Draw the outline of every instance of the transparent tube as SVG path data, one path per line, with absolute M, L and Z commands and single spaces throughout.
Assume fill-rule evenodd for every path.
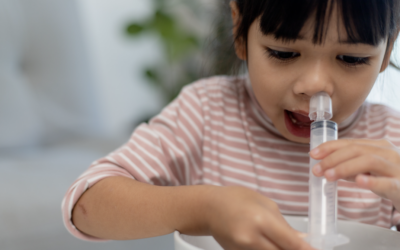
M 348 243 L 349 239 L 342 235 L 337 234 L 337 182 L 329 182 L 323 177 L 316 177 L 312 172 L 312 167 L 316 165 L 319 161 L 310 157 L 309 201 L 309 217 L 307 241 L 315 248 L 321 250 L 331 250 L 336 246 L 342 245 Z M 338 136 L 338 127 L 336 123 L 325 119 L 332 117 L 331 99 L 326 93 L 319 93 L 312 97 L 310 104 L 310 118 L 316 121 L 311 124 L 310 151 L 323 143 L 332 140 L 337 140 Z

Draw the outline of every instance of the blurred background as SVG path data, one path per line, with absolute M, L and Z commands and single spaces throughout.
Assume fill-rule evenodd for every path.
M 181 87 L 199 78 L 216 74 L 228 74 L 241 71 L 240 64 L 235 60 L 230 39 L 230 24 L 226 1 L 204 0 L 0 0 L 0 248 L 4 250 L 19 249 L 124 249 L 173 250 L 173 235 L 135 241 L 96 243 L 83 242 L 72 237 L 64 228 L 61 218 L 61 200 L 68 187 L 91 163 L 124 143 L 138 124 L 149 119 L 178 94 Z M 393 66 L 380 76 L 369 98 L 370 101 L 387 104 L 400 111 L 400 71 Z M 397 49 L 392 58 L 395 66 L 400 54 Z

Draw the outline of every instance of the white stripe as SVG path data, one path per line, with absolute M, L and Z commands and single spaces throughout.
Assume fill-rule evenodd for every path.
M 256 168 L 270 173 L 275 173 L 288 175 L 292 176 L 296 176 L 309 177 L 309 173 L 296 172 L 288 170 L 284 170 L 271 168 L 270 167 L 257 164 L 256 163 Z
M 203 123 L 203 120 L 199 112 L 199 109 L 201 112 L 201 104 L 197 96 L 196 96 L 191 92 L 187 91 L 189 92 L 184 92 L 191 98 L 189 99 L 193 101 L 197 104 L 197 108 L 194 108 L 190 102 L 185 99 L 183 99 L 183 103 L 189 108 L 196 117 L 200 123 Z
M 236 97 L 237 95 L 237 93 L 233 90 L 230 88 L 232 87 L 226 84 L 225 85 L 220 83 L 219 83 L 215 85 L 208 85 L 204 91 L 199 90 L 201 91 L 198 92 L 203 94 L 203 93 L 207 92 L 208 95 L 219 94 L 224 94 L 231 95 Z M 217 90 L 219 92 L 209 92 L 213 90 Z
M 210 142 L 213 145 L 215 145 L 226 150 L 234 153 L 238 153 L 242 154 L 246 156 L 251 156 L 251 153 L 247 150 L 243 150 L 239 148 L 229 146 L 219 141 L 215 141 L 210 138 L 211 137 L 205 136 L 204 137 L 204 141 Z M 204 147 L 205 149 L 205 146 Z
M 266 131 L 263 127 L 257 126 L 249 126 L 249 130 L 251 131 L 262 132 L 266 132 Z
M 86 183 L 84 191 L 85 189 L 86 191 L 89 185 L 93 185 L 95 183 L 100 179 L 110 177 L 113 175 L 101 174 L 103 175 L 99 175 L 92 178 L 88 179 Z
M 210 101 L 207 103 L 211 106 L 216 107 L 214 108 L 219 108 L 225 111 L 225 112 L 229 112 L 235 114 L 237 114 L 241 111 L 237 108 L 231 107 L 229 107 L 224 103 L 222 101 L 218 102 Z
M 216 99 L 227 98 L 236 99 L 237 97 L 237 95 L 232 95 L 231 93 L 231 95 L 227 93 L 215 92 L 208 92 L 206 93 L 205 93 L 207 97 L 207 98 L 212 99 Z
M 293 215 L 297 216 L 295 215 L 300 216 L 298 215 L 303 216 L 308 216 L 308 211 L 300 212 L 302 211 L 293 211 L 280 209 L 280 212 L 285 215 Z
M 117 165 L 120 165 L 115 159 L 110 156 L 108 156 L 104 158 L 108 159 L 107 160 Z
M 366 208 L 352 208 L 346 207 L 339 205 L 338 206 L 338 210 L 342 210 L 351 213 L 357 213 L 357 214 L 365 212 L 379 212 L 381 208 L 382 207 L 376 206 L 378 207 Z
M 235 95 L 235 98 L 232 98 L 228 96 L 222 95 L 221 93 L 215 94 L 216 93 L 212 94 L 213 95 L 209 97 L 212 97 L 214 101 L 215 99 L 213 98 L 218 97 L 225 103 L 226 103 L 233 105 L 237 105 L 238 103 L 238 101 Z M 203 98 L 207 100 L 207 104 L 212 101 L 208 96 L 206 96 L 202 98 L 203 100 Z
M 309 157 L 308 153 L 298 152 L 291 151 L 287 150 L 288 151 L 282 150 L 280 150 L 272 148 L 267 147 L 263 147 L 256 145 L 255 144 L 251 142 L 250 145 L 254 147 L 257 147 L 258 150 L 264 152 L 268 152 L 280 154 L 280 155 L 295 156 L 307 158 L 309 158 Z
M 207 178 L 204 178 L 204 183 L 207 184 L 218 186 L 222 186 L 223 185 L 217 182 L 215 182 Z
M 196 102 L 196 103 L 199 107 L 201 106 L 201 102 L 199 100 L 199 96 L 198 98 L 197 91 L 199 90 L 194 89 L 196 88 L 190 89 L 187 91 L 186 90 L 186 86 L 184 89 L 185 91 L 183 92 L 192 98 L 190 99 Z
M 237 164 L 238 163 L 252 167 L 253 165 L 254 164 L 250 161 L 243 160 L 239 158 L 230 157 L 230 156 L 220 153 L 217 152 L 207 147 L 203 147 L 204 149 L 204 151 L 209 152 L 213 155 L 215 155 L 219 157 L 227 160 Z
M 238 106 L 238 102 L 235 98 L 235 100 L 222 98 L 221 100 L 217 101 L 211 101 L 211 100 L 206 103 L 210 105 L 211 106 L 218 107 L 222 107 L 222 108 L 228 105 L 228 104 L 232 106 L 231 108 L 233 109 Z M 239 112 L 239 109 L 235 108 L 236 112 Z
M 380 213 L 377 215 L 367 217 L 357 218 L 353 218 L 346 216 L 342 214 L 340 214 L 340 218 L 341 217 L 345 219 L 353 221 L 362 222 L 377 220 L 381 217 L 385 217 L 389 219 L 388 216 L 382 213 Z
M 387 128 L 389 132 L 394 133 L 400 134 L 400 129 L 389 126 Z
M 379 203 L 381 202 L 381 198 L 363 198 L 347 197 L 338 197 L 338 201 L 352 202 L 363 203 Z
M 149 183 L 154 184 L 143 171 L 139 168 L 132 162 L 131 162 L 129 158 L 127 158 L 124 154 L 120 153 L 119 155 L 136 171 Z
M 358 193 L 373 194 L 373 192 L 369 190 L 356 187 L 352 188 L 353 187 L 349 187 L 339 186 L 338 184 L 337 190 L 340 191 L 346 191 L 351 192 Z
M 292 142 L 284 140 L 270 139 L 272 138 L 262 137 L 255 136 L 252 138 L 256 141 L 267 142 L 275 144 L 279 144 L 293 146 L 301 146 L 308 147 L 308 144 L 307 146 L 303 144 L 297 143 Z M 301 152 L 300 154 L 302 154 Z
M 98 171 L 99 169 L 103 169 L 103 168 L 107 169 L 109 168 L 121 170 L 125 171 L 127 170 L 125 170 L 119 166 L 111 165 L 113 164 L 101 163 L 103 164 L 96 165 L 91 167 L 80 176 L 77 178 L 80 179 L 86 177 L 89 175 L 93 174 L 93 173 Z
M 224 123 L 219 121 L 211 120 L 210 119 L 210 123 L 215 126 L 220 126 L 222 130 L 232 131 L 234 132 L 243 133 L 244 135 L 244 131 L 243 129 L 239 127 L 235 127 L 227 125 Z
M 164 114 L 164 113 L 175 118 L 177 117 L 177 113 L 176 109 L 179 109 L 180 108 L 177 102 L 173 102 L 175 103 L 171 103 L 167 108 L 163 109 L 162 113 L 160 114 Z
M 198 142 L 194 139 L 193 135 L 189 132 L 185 125 L 180 121 L 178 122 L 180 129 L 184 130 L 183 131 L 189 139 L 197 154 L 198 158 L 201 158 L 201 152 L 199 148 Z M 189 151 L 191 148 L 192 147 L 188 147 Z M 202 136 L 198 137 L 201 138 L 201 137 Z
M 222 176 L 217 172 L 212 170 L 207 167 L 204 167 L 203 170 L 205 173 L 208 173 L 214 176 L 215 177 L 221 178 L 220 177 Z
M 257 189 L 257 185 L 253 183 L 243 181 L 243 180 L 238 179 L 231 177 L 225 176 L 220 177 L 225 181 L 229 182 L 243 186 L 254 189 Z
M 199 138 L 203 137 L 202 136 L 202 134 L 199 127 L 199 124 L 198 124 L 194 122 L 193 121 L 190 117 L 190 116 L 186 115 L 188 114 L 182 110 L 181 112 L 183 119 L 184 117 L 195 130 Z M 194 111 L 190 111 L 193 113 L 191 114 L 195 114 Z M 204 122 L 201 122 L 201 126 L 203 123 Z
M 301 202 L 291 201 L 283 200 L 275 198 L 269 198 L 279 205 L 284 205 L 295 206 L 297 208 L 301 207 L 308 208 L 308 202 Z
M 242 120 L 241 120 L 236 117 L 230 116 L 225 113 L 216 111 L 210 111 L 211 116 L 207 115 L 204 116 L 204 120 L 207 121 L 209 121 L 217 119 L 221 119 L 221 118 L 225 120 L 226 121 L 231 122 L 238 123 L 237 126 L 242 126 Z M 207 111 L 207 107 L 206 106 L 205 111 Z M 219 113 L 221 114 L 218 114 Z
M 271 193 L 281 194 L 288 195 L 298 196 L 307 197 L 309 196 L 309 192 L 291 191 L 283 190 L 274 188 L 260 187 L 260 190 L 264 192 Z
M 247 140 L 240 138 L 238 138 L 226 135 L 221 131 L 216 131 L 212 129 L 208 126 L 205 126 L 203 130 L 210 131 L 211 134 L 216 135 L 222 138 L 223 139 L 227 139 L 225 140 L 241 143 L 247 145 Z
M 378 138 L 383 136 L 384 135 L 386 131 L 384 130 L 378 130 L 374 132 L 370 132 L 367 130 L 361 130 L 355 129 L 350 131 L 352 132 L 350 133 L 354 133 L 356 135 L 360 136 L 364 136 L 366 134 L 367 137 L 369 138 L 378 137 Z
M 309 168 L 309 164 L 306 163 L 294 162 L 289 161 L 285 160 L 276 159 L 263 157 L 258 155 L 259 154 L 255 154 L 252 156 L 257 157 L 266 162 L 273 163 L 277 163 L 292 166 L 296 167 L 300 167 Z
M 169 173 L 167 169 L 163 163 L 158 158 L 151 154 L 144 148 L 142 147 L 137 143 L 133 140 L 130 140 L 130 144 L 131 143 L 134 145 L 146 155 L 158 164 L 158 166 L 162 169 L 165 174 L 167 178 L 168 182 L 171 182 L 171 178 Z
M 179 179 L 184 182 L 185 182 L 185 179 L 184 179 L 180 168 L 176 158 L 175 155 L 171 149 L 168 149 L 168 151 L 170 155 L 176 169 L 178 173 Z M 189 171 L 190 170 L 186 169 L 186 183 L 184 184 L 188 185 L 190 184 Z
M 74 198 L 77 188 L 76 188 L 74 189 L 73 190 L 73 191 L 69 200 L 68 207 L 68 214 L 70 221 L 72 218 L 72 209 L 74 204 L 73 203 Z
M 177 128 L 177 125 L 168 118 L 166 116 L 161 115 L 157 116 L 152 125 L 154 124 L 163 125 L 165 125 L 159 122 L 161 121 L 165 123 L 169 126 L 175 129 Z
M 135 134 L 134 138 L 135 137 L 136 137 L 141 141 L 146 144 L 153 149 L 157 151 L 161 154 L 163 154 L 162 150 L 161 149 L 161 148 L 150 142 L 150 141 L 138 134 Z
M 146 160 L 145 160 L 138 154 L 129 147 L 126 147 L 126 150 L 133 156 L 141 162 L 143 166 L 145 166 L 148 170 L 154 174 L 161 183 L 163 185 L 165 185 L 165 181 L 161 178 L 160 174 L 150 166 Z M 125 156 L 123 153 L 120 153 L 121 156 L 121 154 Z M 132 164 L 134 164 L 133 161 Z

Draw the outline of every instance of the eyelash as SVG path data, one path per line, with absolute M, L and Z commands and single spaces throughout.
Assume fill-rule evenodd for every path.
M 364 64 L 369 65 L 369 58 L 367 57 L 355 57 L 343 55 L 340 55 L 336 57 L 337 59 L 342 61 L 343 64 L 347 67 L 355 67 L 359 65 L 363 65 Z M 355 60 L 355 62 L 351 63 L 344 61 L 345 56 L 346 57 L 350 59 Z
M 267 52 L 269 58 L 272 58 L 280 61 L 281 62 L 288 62 L 300 56 L 300 54 L 295 52 L 288 52 L 273 50 L 269 48 L 266 48 L 266 54 Z M 342 62 L 346 67 L 355 67 L 359 65 L 363 65 L 364 64 L 369 65 L 369 58 L 367 57 L 355 57 L 343 55 L 338 55 L 340 56 L 335 57 Z M 288 58 L 282 57 L 282 55 L 283 54 L 279 55 L 280 53 L 292 54 L 293 56 Z M 347 62 L 346 63 L 345 58 L 354 60 L 356 62 Z
M 288 62 L 294 59 L 299 56 L 300 56 L 300 54 L 295 52 L 285 52 L 281 51 L 273 50 L 269 48 L 266 48 L 266 53 L 267 53 L 269 58 L 271 58 L 279 60 L 281 62 Z M 296 55 L 295 56 L 287 58 L 285 58 L 279 55 L 279 53 L 283 53 L 290 54 Z

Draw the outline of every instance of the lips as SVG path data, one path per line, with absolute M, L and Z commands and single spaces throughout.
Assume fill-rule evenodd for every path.
M 305 112 L 300 111 L 296 111 L 292 112 L 292 111 L 285 110 L 285 124 L 289 132 L 295 136 L 305 138 L 309 138 L 310 136 L 310 126 L 312 122 L 309 117 L 305 113 Z

